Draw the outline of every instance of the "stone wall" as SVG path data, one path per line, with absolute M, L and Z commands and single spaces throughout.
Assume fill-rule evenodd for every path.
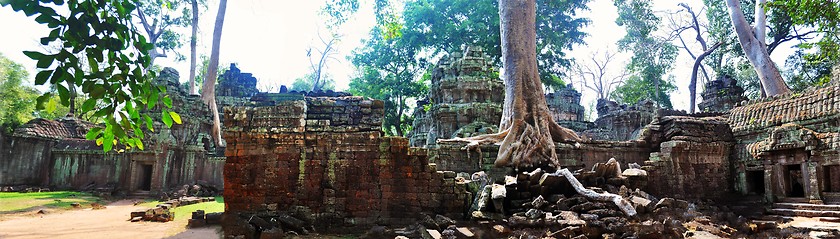
M 648 192 L 652 192 L 661 197 L 672 197 L 686 199 L 722 199 L 732 192 L 730 158 L 733 139 L 725 119 L 721 117 L 702 117 L 668 116 L 657 120 L 654 125 L 648 126 L 647 130 L 656 131 L 645 133 L 656 135 L 648 139 L 651 143 L 660 142 L 658 146 L 659 150 L 650 154 L 650 161 L 646 162 L 644 167 L 648 172 Z
M 380 129 L 384 110 L 382 101 L 356 97 L 308 97 L 304 100 L 277 101 L 270 104 L 255 103 L 262 106 L 225 108 L 225 138 L 228 143 L 224 175 L 225 185 L 226 220 L 224 227 L 226 236 L 242 235 L 254 236 L 255 229 L 247 223 L 250 216 L 267 218 L 304 207 L 315 216 L 316 226 L 339 231 L 342 226 L 369 225 L 377 223 L 405 224 L 418 218 L 421 212 L 432 212 L 447 215 L 460 215 L 468 198 L 464 186 L 455 183 L 454 172 L 437 171 L 436 166 L 429 163 L 425 149 L 409 148 L 407 139 L 398 137 L 381 137 Z
M 168 95 L 172 99 L 173 109 L 180 114 L 183 124 L 177 124 L 169 128 L 158 122 L 153 123 L 154 132 L 145 131 L 144 150 L 130 150 L 120 153 L 112 152 L 104 153 L 101 147 L 83 138 L 89 129 L 100 126 L 74 118 L 64 118 L 56 120 L 35 119 L 16 129 L 12 136 L 3 137 L 0 148 L 0 185 L 28 185 L 49 186 L 59 189 L 80 189 L 103 188 L 109 190 L 127 192 L 149 191 L 153 193 L 162 192 L 187 184 L 191 184 L 201 181 L 221 187 L 223 182 L 221 173 L 224 159 L 214 156 L 215 150 L 209 138 L 209 109 L 195 96 L 189 96 L 178 84 L 178 73 L 170 68 L 166 68 L 159 75 L 157 83 L 166 87 Z M 147 112 L 154 115 L 160 111 L 160 105 Z M 144 180 L 149 181 L 150 185 L 141 185 Z

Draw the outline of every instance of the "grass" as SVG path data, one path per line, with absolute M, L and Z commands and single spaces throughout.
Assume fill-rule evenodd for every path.
M 30 193 L 4 192 L 0 193 L 0 214 L 4 214 L 24 212 L 43 207 L 61 210 L 72 209 L 71 203 L 79 203 L 84 208 L 90 208 L 92 202 L 101 203 L 105 202 L 100 198 L 87 193 L 68 191 L 55 191 L 53 192 L 36 192 Z

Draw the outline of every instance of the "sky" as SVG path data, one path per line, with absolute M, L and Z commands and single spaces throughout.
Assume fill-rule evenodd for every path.
M 328 36 L 325 18 L 320 12 L 325 0 L 294 1 L 292 5 L 288 1 L 266 0 L 238 0 L 228 2 L 221 43 L 220 64 L 236 63 L 242 71 L 252 73 L 258 80 L 258 87 L 262 90 L 275 91 L 281 85 L 290 85 L 295 79 L 303 76 L 310 71 L 310 63 L 305 51 L 310 48 L 324 48 L 318 36 Z M 33 79 L 36 72 L 35 62 L 22 54 L 23 50 L 40 50 L 39 38 L 48 35 L 48 29 L 21 13 L 12 11 L 10 7 L 0 7 L 0 32 L 6 33 L 0 39 L 0 53 L 16 62 L 23 64 Z M 577 45 L 568 55 L 582 60 L 595 52 L 616 51 L 616 43 L 626 32 L 614 23 L 618 13 L 610 0 L 591 0 L 589 4 L 590 11 L 583 11 L 580 15 L 591 19 L 591 24 L 583 30 L 590 35 L 585 39 L 586 45 Z M 358 47 L 374 25 L 374 20 L 370 4 L 362 4 L 362 9 L 343 25 L 336 30 L 341 36 L 335 61 L 329 62 L 327 71 L 336 81 L 336 88 L 340 90 L 347 89 L 349 81 L 356 73 L 347 57 Z M 681 50 L 672 72 L 680 89 L 671 95 L 673 104 L 676 109 L 688 110 L 688 86 L 693 60 Z M 218 0 L 208 0 L 208 8 L 200 15 L 198 53 L 209 56 L 214 21 L 218 5 Z M 156 64 L 166 67 L 172 67 L 180 72 L 182 82 L 188 79 L 189 60 L 178 62 L 170 58 L 157 58 Z M 667 0 L 654 0 L 654 11 L 674 11 L 679 1 Z M 790 53 L 789 46 L 782 46 L 770 56 L 781 66 Z M 592 91 L 583 88 L 582 105 L 589 109 L 596 97 Z M 616 56 L 618 64 L 614 68 L 618 72 L 630 56 L 627 52 Z M 694 9 L 700 9 L 702 0 L 686 0 Z M 182 54 L 189 57 L 189 43 L 185 41 Z M 576 89 L 581 90 L 580 83 L 572 79 Z M 188 34 L 188 28 L 182 32 Z M 47 87 L 38 87 L 43 91 Z

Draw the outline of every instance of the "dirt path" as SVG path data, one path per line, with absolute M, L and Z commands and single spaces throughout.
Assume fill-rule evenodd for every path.
M 88 209 L 49 213 L 11 216 L 0 221 L 0 238 L 6 239 L 35 238 L 86 238 L 90 239 L 101 238 L 164 238 L 178 234 L 172 238 L 220 238 L 216 232 L 218 227 L 185 230 L 185 222 L 176 221 L 164 223 L 154 222 L 131 222 L 127 220 L 132 211 L 146 208 L 133 205 L 131 200 L 122 200 L 107 205 L 107 209 L 95 210 Z

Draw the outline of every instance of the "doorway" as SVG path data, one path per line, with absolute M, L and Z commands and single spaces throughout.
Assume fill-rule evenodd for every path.
M 823 177 L 821 181 L 823 183 L 825 192 L 840 192 L 840 165 L 833 165 L 829 166 L 824 166 L 822 172 L 823 170 Z
M 153 169 L 153 165 L 149 164 L 141 164 L 140 167 L 139 181 L 138 190 L 145 191 L 149 191 L 151 190 L 151 186 Z
M 800 165 L 785 165 L 786 171 L 786 183 L 785 183 L 787 187 L 786 191 L 787 197 L 805 197 L 805 189 L 804 180 L 801 167 Z
M 757 195 L 765 195 L 765 190 L 764 171 L 758 170 L 753 171 L 746 171 L 746 185 L 748 194 Z

